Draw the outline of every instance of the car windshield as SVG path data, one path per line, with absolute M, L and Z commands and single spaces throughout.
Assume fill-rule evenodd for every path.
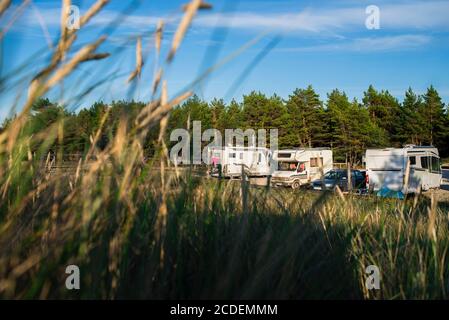
M 297 167 L 297 163 L 291 162 L 279 162 L 278 165 L 278 170 L 281 171 L 296 171 Z
M 341 175 L 340 172 L 336 171 L 330 171 L 328 172 L 324 175 L 325 180 L 326 179 L 333 180 L 339 179 Z

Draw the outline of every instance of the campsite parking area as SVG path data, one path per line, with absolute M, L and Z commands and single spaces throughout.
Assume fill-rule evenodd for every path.
M 434 194 L 435 198 L 438 202 L 445 202 L 449 203 L 449 169 L 444 169 L 443 171 L 442 169 L 443 175 L 443 180 L 440 189 L 427 192 L 426 195 L 427 193 L 430 197 L 431 192 Z

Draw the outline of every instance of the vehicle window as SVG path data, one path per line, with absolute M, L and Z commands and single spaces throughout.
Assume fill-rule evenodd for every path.
M 330 171 L 328 172 L 324 175 L 325 180 L 326 179 L 333 180 L 338 179 L 339 175 L 338 172 L 334 171 Z
M 310 167 L 318 167 L 323 164 L 323 159 L 322 157 L 318 158 L 320 157 L 316 157 L 314 158 L 310 158 Z
M 432 172 L 435 173 L 440 173 L 440 162 L 439 158 L 435 157 L 433 157 L 431 158 L 432 162 Z
M 297 165 L 296 163 L 288 162 L 279 162 L 278 165 L 278 170 L 281 171 L 296 171 L 297 167 Z
M 354 171 L 354 173 L 355 177 L 361 179 L 359 178 L 363 178 L 363 177 L 362 173 L 358 171 Z
M 240 159 L 243 159 L 243 153 L 240 153 Z
M 427 169 L 429 168 L 428 157 L 424 157 L 424 156 L 420 158 L 421 160 L 421 168 Z
M 306 166 L 304 162 L 302 162 L 298 164 L 297 171 L 300 173 L 304 172 L 306 170 Z
M 258 162 L 262 162 L 262 155 L 260 152 L 258 155 Z
M 290 158 L 291 156 L 291 154 L 289 153 L 279 153 L 278 157 L 281 158 Z
M 234 153 L 230 153 L 229 156 L 231 158 L 236 158 L 236 154 Z
M 416 156 L 411 156 L 409 157 L 410 165 L 416 165 Z

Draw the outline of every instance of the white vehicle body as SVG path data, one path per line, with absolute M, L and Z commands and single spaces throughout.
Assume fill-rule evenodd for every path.
M 297 188 L 302 185 L 308 184 L 315 179 L 320 179 L 324 174 L 333 169 L 333 154 L 330 149 L 318 148 L 305 148 L 301 149 L 278 150 L 273 153 L 273 160 L 278 162 L 277 170 L 273 172 L 271 179 L 271 183 L 276 186 L 288 186 L 293 188 Z
M 420 189 L 425 191 L 434 188 L 440 188 L 442 177 L 438 148 L 430 147 L 409 145 L 402 148 L 368 149 L 366 152 L 365 159 L 368 178 L 368 187 L 370 190 L 377 191 L 385 187 L 391 190 L 404 192 L 404 194 L 418 192 Z M 409 171 L 407 184 L 407 171 Z
M 249 177 L 262 177 L 269 176 L 270 174 L 271 151 L 267 148 L 253 147 L 213 147 L 208 149 L 208 153 L 209 163 L 213 164 L 213 158 L 215 158 L 219 166 L 216 166 L 214 175 L 220 175 L 216 170 L 221 170 L 221 175 L 222 177 L 237 178 L 242 177 L 242 166 Z

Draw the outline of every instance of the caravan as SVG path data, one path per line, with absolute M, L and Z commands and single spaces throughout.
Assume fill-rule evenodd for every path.
M 242 168 L 244 169 L 246 174 L 250 177 L 266 177 L 270 175 L 271 152 L 269 149 L 260 147 L 212 147 L 208 149 L 208 162 L 212 167 L 211 175 L 216 176 L 230 178 L 240 178 L 242 175 Z
M 409 145 L 402 148 L 368 149 L 366 152 L 365 158 L 367 173 L 367 186 L 369 190 L 376 191 L 386 187 L 390 190 L 403 192 L 404 194 L 417 192 L 420 190 L 428 190 L 432 188 L 439 188 L 441 184 L 442 174 L 438 149 L 433 147 Z
M 333 168 L 333 154 L 330 149 L 316 148 L 308 148 L 303 149 L 279 150 L 274 152 L 273 159 L 278 162 L 277 170 L 272 175 L 271 184 L 275 186 L 286 186 L 291 187 L 294 189 L 298 188 L 302 185 L 310 184 L 311 180 L 320 179 L 325 174 Z

